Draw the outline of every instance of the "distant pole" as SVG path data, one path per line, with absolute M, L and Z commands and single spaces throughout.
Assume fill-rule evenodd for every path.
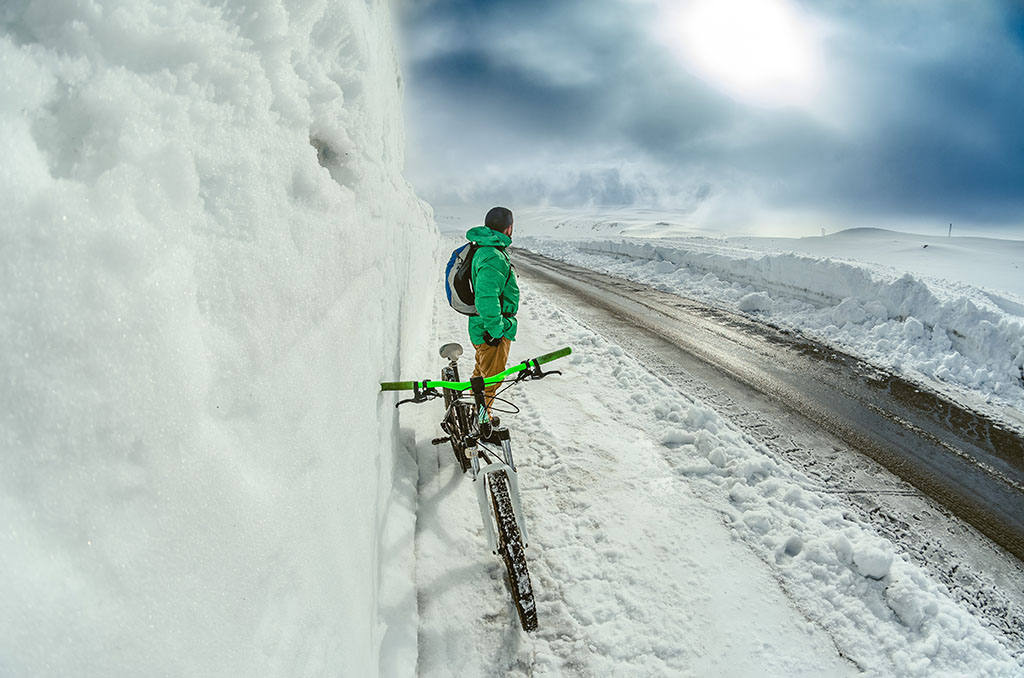
M 949 224 L 949 229 L 947 237 L 951 237 L 952 223 Z

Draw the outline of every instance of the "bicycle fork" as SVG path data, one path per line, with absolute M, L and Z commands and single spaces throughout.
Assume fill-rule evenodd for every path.
M 469 453 L 477 492 L 478 503 L 486 539 L 492 553 L 497 554 L 497 539 L 487 492 L 491 474 L 504 470 L 508 480 L 509 494 L 517 525 L 523 541 L 524 548 L 528 547 L 529 540 L 522 508 L 517 473 L 512 466 L 502 461 L 495 461 L 481 468 L 477 449 L 475 445 L 466 449 Z M 511 459 L 510 442 L 503 439 L 502 443 L 505 459 Z

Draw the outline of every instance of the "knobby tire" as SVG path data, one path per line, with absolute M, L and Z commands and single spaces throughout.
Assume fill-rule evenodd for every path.
M 448 428 L 443 429 L 449 433 L 452 451 L 463 472 L 468 471 L 469 463 L 464 454 L 465 446 L 464 441 L 468 428 L 463 421 L 462 408 L 458 406 L 449 411 L 450 406 L 457 398 L 456 392 L 449 389 L 442 389 L 446 412 L 449 410 Z M 441 376 L 442 380 L 453 380 L 456 376 L 450 367 L 442 368 Z
M 498 531 L 498 551 L 506 566 L 508 577 L 508 586 L 518 613 L 523 630 L 529 632 L 536 630 L 538 625 L 535 601 L 525 556 L 525 550 L 517 523 L 510 497 L 506 472 L 502 470 L 489 475 L 488 483 Z

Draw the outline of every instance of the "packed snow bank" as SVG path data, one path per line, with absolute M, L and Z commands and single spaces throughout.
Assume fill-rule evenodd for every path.
M 947 270 L 953 279 L 928 276 L 875 263 L 860 253 L 873 247 L 885 250 L 885 230 L 842 235 L 848 258 L 842 259 L 794 252 L 800 241 L 773 239 L 747 238 L 576 238 L 569 240 L 538 236 L 519 239 L 520 244 L 539 253 L 655 285 L 662 289 L 763 316 L 774 323 L 793 327 L 890 369 L 978 394 L 980 399 L 1024 410 L 1024 295 L 1014 291 L 1021 281 L 1012 277 L 1004 277 L 1006 289 L 990 289 L 968 283 L 974 269 L 982 276 L 995 265 L 987 259 L 986 249 L 998 248 L 1010 254 L 997 259 L 1006 270 L 1024 261 L 1024 242 L 977 239 L 982 245 L 958 242 L 945 253 L 933 251 L 933 270 Z
M 1 8 L 0 188 L 5 206 L 0 241 L 0 375 L 0 516 L 0 673 L 7 675 L 372 675 L 382 668 L 414 671 L 415 645 L 402 641 L 416 625 L 411 573 L 414 485 L 406 481 L 409 457 L 397 438 L 393 410 L 376 396 L 380 376 L 404 373 L 398 356 L 415 356 L 429 317 L 425 302 L 436 239 L 428 214 L 401 176 L 403 145 L 399 81 L 386 4 L 357 1 L 164 2 L 31 3 L 15 1 Z

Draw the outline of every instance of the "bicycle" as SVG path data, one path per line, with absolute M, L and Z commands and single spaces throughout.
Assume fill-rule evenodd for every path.
M 450 362 L 441 369 L 441 381 L 381 382 L 381 391 L 413 390 L 414 397 L 396 402 L 396 408 L 407 403 L 420 403 L 437 398 L 444 398 L 445 413 L 440 425 L 447 436 L 433 439 L 431 444 L 438 445 L 449 442 L 463 472 L 471 472 L 475 487 L 486 539 L 492 553 L 501 557 L 508 575 L 507 584 L 523 630 L 529 632 L 536 630 L 538 623 L 536 607 L 525 555 L 528 537 L 520 499 L 517 471 L 512 452 L 510 434 L 507 427 L 493 421 L 485 403 L 485 386 L 503 381 L 513 375 L 518 375 L 493 398 L 506 404 L 512 404 L 496 396 L 520 382 L 562 373 L 558 371 L 543 371 L 540 366 L 570 354 L 572 349 L 567 347 L 515 365 L 491 377 L 473 377 L 467 382 L 460 381 L 458 363 L 464 349 L 458 343 L 447 343 L 440 348 L 440 355 Z M 471 391 L 472 399 L 466 398 L 465 391 Z M 493 446 L 500 446 L 500 454 Z

